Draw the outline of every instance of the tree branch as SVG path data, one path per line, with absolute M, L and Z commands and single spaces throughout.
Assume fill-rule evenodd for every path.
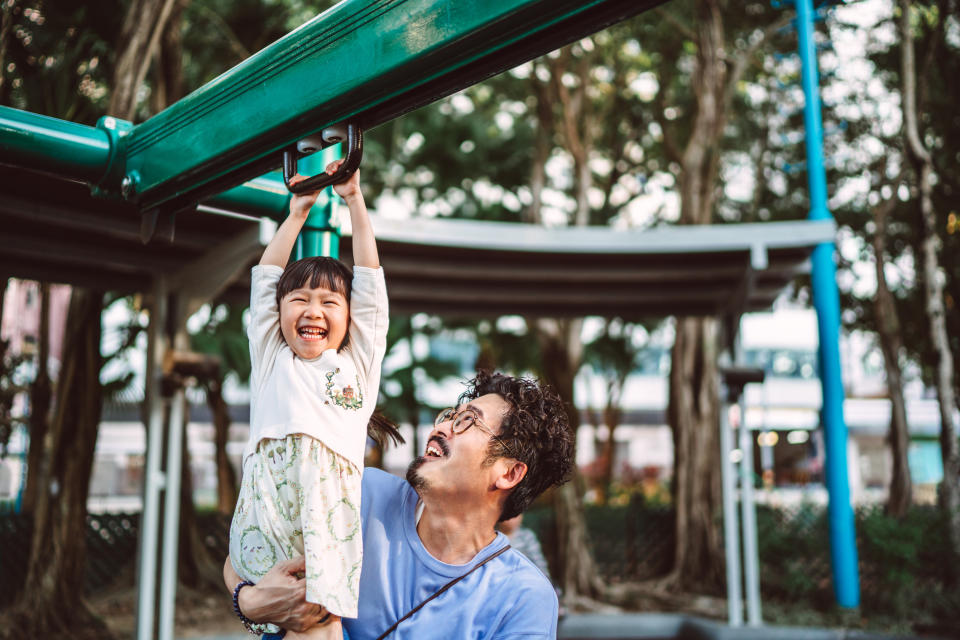
M 670 11 L 661 6 L 655 10 L 657 14 L 668 22 L 680 32 L 684 38 L 692 40 L 696 39 L 696 34 L 693 28 L 682 21 Z
M 900 23 L 901 39 L 901 55 L 902 105 L 904 121 L 904 132 L 909 153 L 919 162 L 925 163 L 930 161 L 930 154 L 921 141 L 918 128 L 917 115 L 917 103 L 916 96 L 917 86 L 914 41 L 910 24 L 911 4 L 909 0 L 900 0 L 901 12 Z
M 752 43 L 745 49 L 732 58 L 732 66 L 724 93 L 724 101 L 727 108 L 731 103 L 738 85 L 758 50 L 769 40 L 771 36 L 788 24 L 792 18 L 789 13 L 784 13 L 778 20 L 770 24 L 763 31 L 761 37 Z

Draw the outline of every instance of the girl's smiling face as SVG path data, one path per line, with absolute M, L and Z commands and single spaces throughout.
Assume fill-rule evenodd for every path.
M 281 333 L 287 344 L 299 358 L 306 360 L 311 360 L 318 357 L 326 350 L 340 348 L 346 335 L 349 324 L 349 303 L 345 296 L 341 293 L 322 286 L 314 287 L 304 286 L 291 291 L 280 300 L 279 311 Z

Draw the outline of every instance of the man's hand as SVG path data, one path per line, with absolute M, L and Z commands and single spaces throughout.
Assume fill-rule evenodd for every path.
M 239 594 L 238 603 L 243 614 L 252 621 L 261 623 L 269 622 L 291 631 L 302 632 L 317 624 L 326 612 L 322 606 L 305 601 L 306 586 L 304 578 L 300 577 L 305 570 L 305 561 L 302 556 L 294 559 L 278 562 L 255 586 L 244 587 Z M 230 592 L 241 580 L 234 570 L 228 556 L 224 568 L 224 581 Z

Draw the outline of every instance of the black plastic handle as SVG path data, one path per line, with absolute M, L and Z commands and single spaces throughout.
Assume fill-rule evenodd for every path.
M 289 191 L 296 194 L 320 190 L 330 185 L 344 182 L 358 169 L 362 158 L 362 130 L 354 123 L 347 123 L 346 155 L 343 162 L 333 175 L 322 173 L 293 184 L 291 182 L 292 178 L 297 174 L 298 152 L 296 145 L 284 151 L 283 162 L 283 170 L 284 182 Z

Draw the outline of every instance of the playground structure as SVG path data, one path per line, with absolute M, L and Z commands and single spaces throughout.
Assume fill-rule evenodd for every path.
M 339 4 L 156 116 L 137 126 L 107 116 L 94 128 L 0 107 L 0 163 L 6 164 L 0 222 L 8 232 L 0 240 L 0 269 L 12 276 L 152 294 L 148 372 L 149 439 L 140 568 L 138 638 L 152 637 L 156 612 L 160 638 L 172 638 L 179 501 L 166 500 L 161 528 L 159 495 L 179 493 L 180 457 L 172 454 L 160 469 L 164 436 L 168 452 L 180 451 L 179 409 L 184 390 L 164 399 L 159 389 L 165 353 L 185 346 L 184 319 L 208 300 L 223 295 L 245 298 L 247 267 L 261 252 L 270 228 L 254 218 L 283 218 L 290 198 L 283 180 L 263 173 L 280 165 L 283 153 L 296 160 L 295 145 L 333 125 L 347 122 L 357 147 L 363 131 L 648 8 L 658 2 L 511 0 L 488 3 L 458 3 L 421 0 L 387 4 L 356 0 Z M 374 221 L 383 262 L 388 263 L 392 309 L 443 314 L 460 295 L 492 316 L 510 313 L 537 316 L 618 315 L 626 319 L 654 315 L 717 315 L 727 320 L 727 345 L 736 363 L 736 325 L 742 312 L 767 308 L 813 254 L 814 293 L 819 314 L 835 589 L 840 606 L 857 606 L 856 554 L 846 476 L 845 440 L 837 347 L 839 312 L 833 265 L 834 224 L 826 207 L 810 0 L 796 0 L 807 103 L 807 143 L 811 196 L 810 221 L 675 228 L 613 235 L 604 230 L 520 228 L 450 220 Z M 744 503 L 749 622 L 760 623 L 755 562 L 750 569 L 748 503 Z M 329 239 L 325 250 L 335 254 L 328 199 L 319 205 L 314 228 Z M 730 624 L 742 624 L 738 576 L 730 576 Z M 344 238 L 343 257 L 350 262 L 349 241 Z M 154 594 L 159 559 L 160 594 Z M 163 424 L 164 404 L 170 408 L 167 426 Z M 349 66 L 351 74 L 329 73 Z

